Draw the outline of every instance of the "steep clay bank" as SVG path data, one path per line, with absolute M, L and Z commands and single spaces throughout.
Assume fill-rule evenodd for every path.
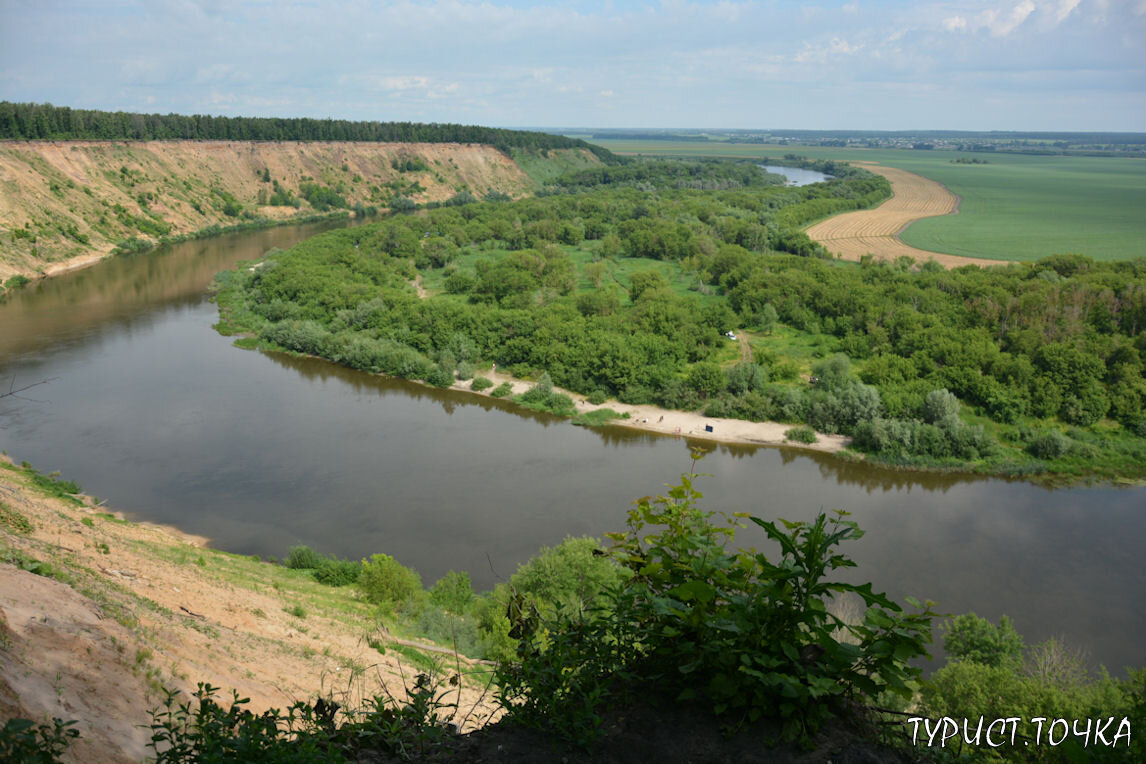
M 300 186 L 309 182 L 335 191 L 351 205 L 386 207 L 397 195 L 421 202 L 444 201 L 465 190 L 478 197 L 494 191 L 520 198 L 538 185 L 516 162 L 490 146 L 471 144 L 437 144 L 187 141 L 114 142 L 0 142 L 0 283 L 16 274 L 34 277 L 96 262 L 126 239 L 185 234 L 260 218 L 282 220 L 314 214 L 315 209 L 304 201 L 300 207 L 269 205 L 277 188 L 301 199 Z M 550 151 L 575 163 L 595 164 L 596 158 L 579 148 Z

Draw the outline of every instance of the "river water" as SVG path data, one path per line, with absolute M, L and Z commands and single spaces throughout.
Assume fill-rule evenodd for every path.
M 299 226 L 186 243 L 29 285 L 0 305 L 0 386 L 53 379 L 16 399 L 0 399 L 0 449 L 45 471 L 56 470 L 133 518 L 174 525 L 229 551 L 279 557 L 298 542 L 350 559 L 383 551 L 418 569 L 427 585 L 450 569 L 468 570 L 481 589 L 507 577 L 541 546 L 558 544 L 565 536 L 622 530 L 631 500 L 660 491 L 690 466 L 687 441 L 619 429 L 587 430 L 485 398 L 365 375 L 321 362 L 237 349 L 211 328 L 218 316 L 205 291 L 213 273 L 320 231 L 322 226 Z M 747 512 L 767 518 L 810 519 L 820 510 L 847 509 L 868 535 L 845 550 L 860 564 L 850 580 L 870 580 L 895 598 L 934 599 L 940 612 L 1011 616 L 1030 643 L 1061 634 L 1116 673 L 1144 663 L 1146 576 L 1140 557 L 1146 535 L 1146 488 L 1096 487 L 1052 490 L 1020 481 L 896 472 L 789 449 L 718 446 L 700 465 L 705 508 Z M 767 548 L 761 535 L 744 530 L 738 541 Z
M 795 186 L 804 186 L 829 180 L 833 177 L 817 171 L 806 169 L 782 166 L 760 165 L 764 170 L 770 173 L 779 174 L 785 176 L 789 181 L 788 185 Z

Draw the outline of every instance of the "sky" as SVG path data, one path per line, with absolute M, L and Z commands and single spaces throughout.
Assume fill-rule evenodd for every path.
M 0 100 L 120 111 L 560 127 L 909 130 L 1146 131 L 1146 0 L 917 0 L 806 2 L 775 0 L 744 2 L 521 0 L 390 2 L 370 0 L 124 0 L 112 1 L 0 0 Z

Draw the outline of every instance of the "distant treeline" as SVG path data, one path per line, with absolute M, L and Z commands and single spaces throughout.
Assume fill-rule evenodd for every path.
M 547 133 L 454 124 L 399 122 L 367 122 L 327 119 L 293 118 L 226 117 L 205 115 L 147 114 L 76 109 L 51 105 L 2 101 L 0 105 L 0 139 L 48 140 L 231 140 L 254 141 L 342 141 L 420 143 L 473 143 L 490 145 L 506 153 L 513 149 L 539 150 L 577 148 L 588 149 L 604 162 L 614 164 L 622 161 L 607 150 L 581 140 Z
M 898 140 L 902 141 L 921 140 L 930 141 L 941 140 L 962 141 L 977 140 L 997 142 L 1033 141 L 1064 142 L 1075 144 L 1146 145 L 1146 133 L 1138 132 L 1026 132 L 933 130 L 913 131 L 827 130 L 794 130 L 744 129 L 710 130 L 700 134 L 695 131 L 655 130 L 598 129 L 590 133 L 595 140 L 656 140 L 678 142 L 686 141 L 717 142 L 723 138 L 735 143 L 749 142 L 753 139 L 775 140 L 784 139 L 801 141 L 852 140 Z

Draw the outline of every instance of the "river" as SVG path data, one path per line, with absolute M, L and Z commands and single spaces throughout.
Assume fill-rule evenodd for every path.
M 621 429 L 588 430 L 486 398 L 365 375 L 321 362 L 237 349 L 211 328 L 218 315 L 205 290 L 214 273 L 323 229 L 313 225 L 271 229 L 176 245 L 32 284 L 0 304 L 0 385 L 52 380 L 0 405 L 0 449 L 45 471 L 56 470 L 133 518 L 178 526 L 232 552 L 280 557 L 298 542 L 350 559 L 385 551 L 419 570 L 427 586 L 451 568 L 467 570 L 481 589 L 507 577 L 531 554 L 568 536 L 621 530 L 632 499 L 660 491 L 689 467 L 687 441 Z M 1019 481 L 891 471 L 791 449 L 719 446 L 700 465 L 706 509 L 749 512 L 767 518 L 809 519 L 822 509 L 845 508 L 868 534 L 845 550 L 860 564 L 851 580 L 870 580 L 894 598 L 934 599 L 940 612 L 1011 616 L 1030 644 L 1060 634 L 1119 675 L 1126 665 L 1142 666 L 1146 629 L 1146 569 L 1140 562 L 1146 531 L 1146 489 L 1105 487 L 1050 489 Z M 761 534 L 743 531 L 740 542 L 765 546 Z
M 829 180 L 833 177 L 817 171 L 799 168 L 782 166 L 760 165 L 767 172 L 782 175 L 788 179 L 788 185 L 793 186 L 804 186 Z

